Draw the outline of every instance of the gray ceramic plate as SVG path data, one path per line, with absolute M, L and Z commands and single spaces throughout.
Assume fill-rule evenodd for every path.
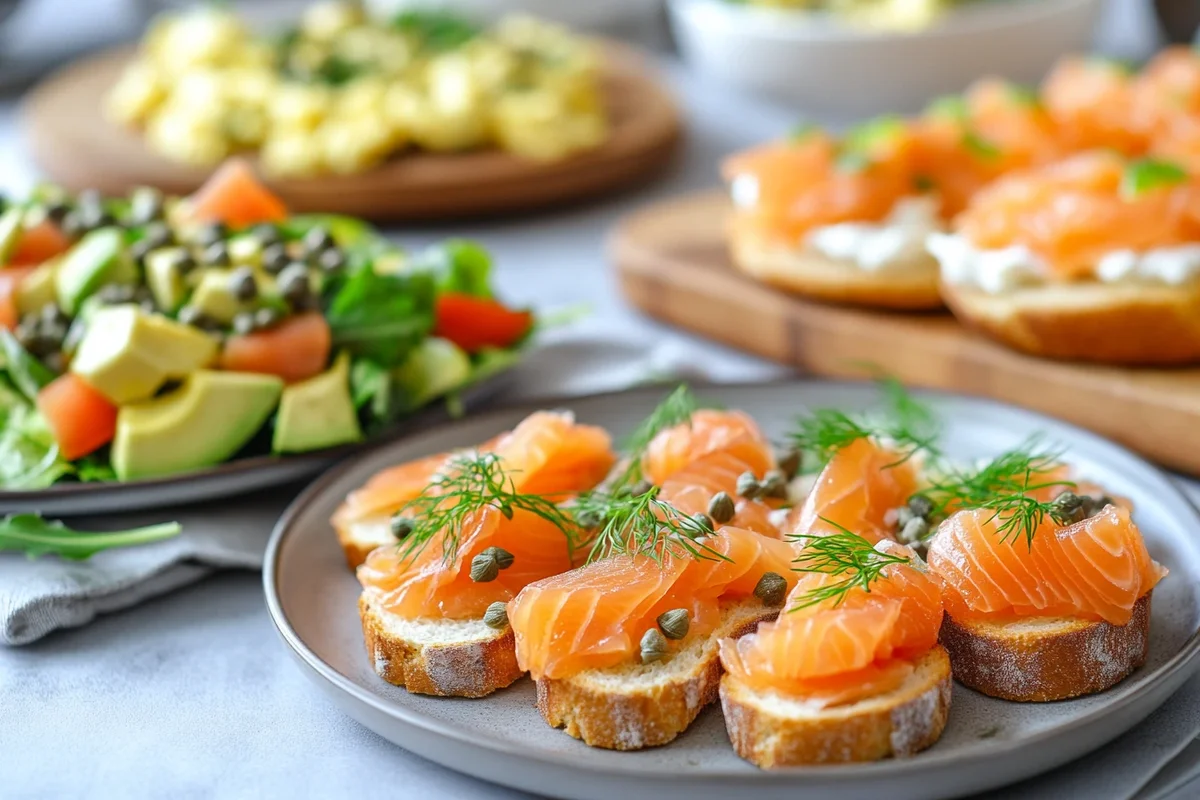
M 750 800 L 760 798 L 889 798 L 895 800 L 952 797 L 1002 786 L 1064 763 L 1100 746 L 1135 725 L 1169 697 L 1194 670 L 1200 651 L 1200 521 L 1196 510 L 1166 476 L 1135 455 L 1094 435 L 1037 414 L 983 400 L 928 394 L 947 424 L 945 445 L 952 455 L 971 458 L 993 454 L 1038 431 L 1069 447 L 1068 458 L 1084 475 L 1133 500 L 1152 555 L 1172 570 L 1154 594 L 1151 652 L 1147 664 L 1116 688 L 1096 696 L 1051 704 L 1009 704 L 956 686 L 950 720 L 940 743 L 914 758 L 869 764 L 761 772 L 738 759 L 729 747 L 719 709 L 709 707 L 686 734 L 666 747 L 631 753 L 594 750 L 544 724 L 534 706 L 534 687 L 527 679 L 484 700 L 442 699 L 413 695 L 379 680 L 364 653 L 356 606 L 358 585 L 346 566 L 327 519 L 346 494 L 386 465 L 438 451 L 475 444 L 512 425 L 533 408 L 524 407 L 490 413 L 425 432 L 347 463 L 308 489 L 284 515 L 268 547 L 264 577 L 269 610 L 286 645 L 319 688 L 352 717 L 400 746 L 456 770 L 509 786 L 558 797 L 602 800 L 676 797 Z M 869 408 L 877 403 L 877 390 L 869 385 L 803 382 L 703 388 L 705 398 L 750 412 L 770 435 L 780 435 L 801 407 Z M 582 421 L 602 425 L 618 434 L 626 433 L 664 394 L 659 388 L 567 401 Z
M 34 512 L 53 516 L 112 513 L 166 507 L 234 496 L 290 483 L 314 476 L 336 461 L 354 453 L 449 420 L 450 416 L 443 404 L 438 403 L 420 411 L 368 442 L 285 456 L 265 455 L 237 459 L 211 468 L 173 476 L 127 482 L 61 483 L 42 490 L 24 491 L 0 491 L 0 509 L 5 513 Z M 462 402 L 470 410 L 481 406 L 503 389 L 509 381 L 511 372 L 503 372 L 488 378 L 463 393 Z

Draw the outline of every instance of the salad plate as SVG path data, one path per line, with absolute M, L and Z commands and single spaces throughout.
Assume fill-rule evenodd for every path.
M 667 746 L 636 752 L 597 751 L 547 726 L 536 709 L 534 684 L 526 679 L 479 701 L 416 696 L 380 680 L 363 654 L 362 626 L 355 608 L 360 588 L 349 570 L 328 519 L 349 492 L 386 466 L 485 440 L 541 406 L 534 404 L 495 411 L 430 429 L 352 460 L 325 475 L 294 502 L 279 523 L 268 546 L 264 577 L 269 612 L 287 649 L 320 690 L 349 715 L 396 744 L 457 771 L 524 790 L 566 798 L 658 798 L 675 794 L 696 798 L 798 798 L 949 798 L 1000 787 L 1054 768 L 1103 745 L 1137 724 L 1167 699 L 1194 672 L 1200 658 L 1200 544 L 1192 534 L 1200 522 L 1198 512 L 1165 474 L 1130 452 L 1089 432 L 1032 412 L 981 399 L 929 392 L 916 395 L 928 402 L 944 424 L 943 447 L 952 458 L 973 459 L 1012 447 L 1037 432 L 1066 448 L 1064 455 L 1082 479 L 1101 483 L 1131 501 L 1152 557 L 1172 572 L 1156 591 L 1150 652 L 1145 664 L 1112 690 L 1080 699 L 1044 704 L 1015 704 L 987 697 L 955 684 L 950 720 L 940 742 L 912 758 L 866 764 L 759 771 L 733 754 L 718 707 L 707 708 L 688 731 Z M 774 384 L 697 386 L 704 399 L 746 412 L 777 437 L 804 408 L 837 408 L 849 412 L 864 411 L 879 403 L 879 390 L 868 384 L 787 380 Z M 640 389 L 552 403 L 573 410 L 580 421 L 624 435 L 662 398 L 661 388 Z

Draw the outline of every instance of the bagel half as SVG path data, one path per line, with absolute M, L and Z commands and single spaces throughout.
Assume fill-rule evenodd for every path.
M 1097 281 L 1070 283 L 1050 283 L 1019 287 L 995 295 L 971 286 L 942 283 L 942 296 L 959 321 L 1016 350 L 1043 357 L 1131 365 L 1179 365 L 1200 361 L 1200 279 L 1178 286 L 1149 283 L 1108 284 Z
M 735 224 L 729 234 L 732 261 L 741 272 L 783 290 L 819 300 L 895 310 L 931 310 L 943 308 L 943 304 L 938 287 L 938 264 L 932 256 L 926 255 L 877 270 L 867 270 L 851 262 L 835 260 L 803 246 L 770 238 L 751 228 Z

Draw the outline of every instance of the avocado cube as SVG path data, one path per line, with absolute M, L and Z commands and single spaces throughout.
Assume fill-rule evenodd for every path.
M 188 254 L 183 247 L 163 247 L 150 252 L 145 259 L 145 277 L 147 285 L 159 308 L 172 312 L 182 305 L 186 297 L 186 288 L 180 260 Z
M 60 307 L 69 314 L 75 314 L 83 301 L 107 283 L 132 283 L 136 281 L 136 270 L 125 249 L 124 235 L 120 228 L 106 227 L 88 233 L 63 256 L 56 273 L 56 290 Z
M 209 364 L 216 358 L 218 346 L 214 339 L 198 329 L 176 322 L 160 315 L 147 313 L 134 304 L 99 308 L 94 312 L 71 363 L 70 369 L 115 403 L 120 405 L 149 398 L 169 379 L 179 379 Z
M 471 377 L 471 362 L 467 353 L 446 338 L 429 337 L 410 353 L 403 364 L 393 371 L 394 378 L 403 389 L 411 407 L 417 407 L 464 384 Z
M 326 372 L 285 388 L 282 395 L 271 448 L 278 453 L 310 451 L 346 443 L 360 441 L 363 437 L 349 387 L 349 356 L 343 352 Z
M 58 263 L 57 258 L 44 263 L 36 268 L 25 278 L 19 283 L 15 297 L 18 310 L 22 315 L 36 312 L 57 300 L 57 294 L 55 282 Z

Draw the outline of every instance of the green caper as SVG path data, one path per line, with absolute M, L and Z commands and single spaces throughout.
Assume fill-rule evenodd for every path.
M 667 638 L 676 640 L 683 639 L 687 635 L 690 625 L 688 610 L 681 608 L 677 608 L 665 612 L 659 615 L 656 620 L 658 627 Z
M 756 477 L 753 473 L 748 471 L 740 475 L 737 480 L 736 489 L 738 495 L 748 499 L 755 499 L 762 495 L 763 489 Z
M 47 217 L 57 224 L 61 226 L 64 219 L 71 210 L 71 205 L 61 198 L 55 198 L 48 201 L 44 204 L 44 209 Z
M 67 316 L 56 303 L 52 302 L 43 306 L 38 313 L 42 322 L 45 323 L 51 322 L 65 324 L 69 323 L 69 319 Z
M 509 568 L 514 562 L 514 557 L 512 553 L 502 548 L 493 546 L 482 551 L 480 555 L 486 555 L 494 559 L 499 570 L 503 570 Z
M 282 243 L 282 237 L 277 227 L 268 223 L 261 223 L 253 227 L 250 232 L 264 248 L 276 245 Z
M 344 268 L 346 261 L 345 255 L 339 248 L 331 247 L 320 253 L 317 257 L 317 265 L 323 270 L 329 272 L 335 272 Z
M 769 606 L 779 606 L 783 604 L 787 590 L 787 581 L 777 573 L 768 571 L 764 573 L 757 583 L 753 593 L 765 604 Z
M 934 505 L 931 499 L 923 495 L 918 495 L 911 496 L 908 502 L 908 508 L 915 516 L 928 519 L 934 510 Z
M 900 530 L 898 535 L 901 542 L 905 544 L 912 544 L 923 540 L 929 531 L 929 525 L 924 518 L 914 516 L 905 523 Z
M 312 289 L 307 266 L 302 263 L 297 262 L 291 264 L 279 274 L 278 283 L 279 290 L 285 300 L 294 308 L 304 308 L 312 299 Z
M 483 620 L 488 627 L 497 630 L 502 630 L 507 627 L 509 623 L 506 604 L 501 601 L 496 601 L 486 609 Z
M 483 583 L 495 580 L 499 574 L 500 568 L 496 558 L 485 550 L 472 559 L 469 576 L 472 581 Z
M 670 653 L 667 640 L 657 628 L 649 628 L 640 640 L 640 655 L 642 663 L 646 664 L 662 660 Z
M 216 331 L 220 327 L 218 323 L 198 308 L 191 305 L 185 305 L 178 310 L 177 319 L 180 323 L 184 324 L 208 331 Z
M 283 319 L 283 314 L 275 308 L 269 306 L 265 306 L 254 312 L 254 323 L 256 328 L 261 329 L 268 329 L 279 323 Z
M 802 453 L 798 450 L 794 448 L 788 448 L 778 452 L 776 458 L 779 470 L 784 474 L 785 478 L 790 479 L 796 476 L 799 471 L 802 464 Z
M 1083 495 L 1085 518 L 1089 518 L 1099 513 L 1106 507 L 1115 503 L 1109 495 L 1103 495 L 1096 497 Z
M 714 524 L 712 519 L 705 513 L 696 513 L 691 516 L 691 520 L 702 535 L 714 532 Z
M 232 322 L 232 328 L 235 333 L 239 335 L 246 335 L 252 333 L 255 329 L 255 317 L 253 312 L 242 312 L 235 315 Z
M 195 231 L 194 238 L 195 243 L 201 246 L 207 246 L 224 240 L 228 234 L 228 230 L 224 223 L 217 221 L 204 224 Z
M 578 525 L 584 529 L 591 530 L 599 528 L 604 524 L 604 520 L 600 514 L 592 510 L 584 509 L 576 512 L 575 516 L 575 520 Z
M 1055 520 L 1061 524 L 1069 524 L 1079 522 L 1085 518 L 1086 512 L 1084 499 L 1070 491 L 1064 491 L 1051 503 L 1054 507 L 1052 514 Z
M 228 266 L 231 262 L 228 251 L 228 247 L 224 241 L 218 241 L 205 246 L 200 255 L 199 259 L 200 263 L 209 266 Z
M 152 187 L 138 187 L 131 192 L 128 222 L 132 225 L 144 225 L 155 220 L 161 219 L 164 209 L 164 199 L 162 193 Z
M 390 518 L 390 528 L 391 532 L 397 539 L 402 540 L 412 533 L 414 526 L 413 521 L 408 517 L 396 514 Z
M 912 519 L 922 519 L 913 513 L 909 506 L 905 505 L 895 509 L 896 519 L 896 528 L 903 529 Z
M 181 275 L 185 275 L 192 270 L 198 265 L 191 254 L 184 250 L 179 250 L 174 258 L 175 263 Z
M 314 256 L 331 247 L 335 246 L 335 242 L 328 230 L 321 226 L 315 226 L 303 235 L 302 243 L 305 253 L 310 256 Z
M 767 497 L 779 499 L 786 499 L 787 495 L 787 480 L 782 471 L 778 470 L 770 470 L 764 476 L 761 486 L 763 494 Z
M 708 507 L 708 514 L 716 524 L 724 524 L 733 519 L 736 513 L 736 506 L 733 500 L 727 492 L 719 492 L 711 498 Z
M 277 274 L 281 272 L 291 261 L 285 246 L 281 243 L 276 243 L 265 246 L 262 252 L 262 263 L 263 267 L 268 273 Z
M 241 267 L 233 271 L 230 277 L 230 290 L 239 301 L 248 302 L 255 299 L 258 295 L 258 284 L 253 269 L 246 267 Z

